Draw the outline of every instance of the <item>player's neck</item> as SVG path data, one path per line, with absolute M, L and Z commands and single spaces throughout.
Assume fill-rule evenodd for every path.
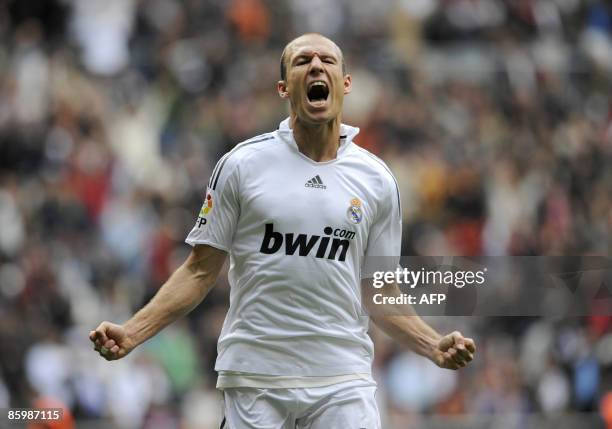
M 338 116 L 335 120 L 322 124 L 307 124 L 297 118 L 297 116 L 292 115 L 291 120 L 291 126 L 296 143 L 300 152 L 309 158 L 316 162 L 330 161 L 336 158 L 339 146 L 341 118 Z

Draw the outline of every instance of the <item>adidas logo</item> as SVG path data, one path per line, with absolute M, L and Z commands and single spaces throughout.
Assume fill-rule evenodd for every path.
M 326 189 L 326 187 L 323 183 L 319 175 L 316 175 L 316 176 L 309 180 L 305 183 L 305 187 L 318 188 L 322 189 Z

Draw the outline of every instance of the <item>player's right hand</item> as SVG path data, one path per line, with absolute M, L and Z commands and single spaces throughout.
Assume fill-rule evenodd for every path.
M 108 361 L 120 359 L 124 357 L 134 349 L 135 345 L 127 333 L 125 328 L 121 325 L 114 324 L 106 321 L 100 324 L 97 328 L 89 333 L 89 338 L 94 344 L 94 348 L 102 357 Z

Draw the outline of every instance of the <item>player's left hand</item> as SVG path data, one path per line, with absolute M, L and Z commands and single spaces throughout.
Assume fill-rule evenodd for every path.
M 455 331 L 441 338 L 433 352 L 433 360 L 439 367 L 449 369 L 456 370 L 465 367 L 469 362 L 473 360 L 476 349 L 474 341 L 469 338 L 465 338 L 459 331 Z

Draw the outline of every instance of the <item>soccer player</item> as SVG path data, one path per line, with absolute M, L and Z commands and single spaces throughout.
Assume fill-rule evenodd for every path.
M 281 78 L 276 87 L 281 98 L 290 101 L 290 117 L 282 122 L 277 130 L 240 143 L 218 162 L 209 180 L 204 204 L 186 242 L 194 247 L 190 255 L 144 308 L 122 325 L 104 322 L 89 334 L 96 350 L 107 360 L 119 359 L 199 304 L 210 291 L 229 253 L 230 305 L 218 343 L 217 387 L 224 391 L 224 427 L 234 429 L 251 428 L 380 429 L 380 420 L 375 398 L 376 385 L 371 376 L 373 345 L 367 333 L 369 317 L 362 310 L 361 297 L 372 293 L 367 280 L 377 270 L 395 270 L 400 259 L 401 214 L 398 185 L 385 163 L 352 142 L 359 130 L 341 123 L 344 96 L 351 91 L 351 76 L 346 73 L 343 55 L 336 43 L 318 34 L 306 34 L 288 43 L 281 57 Z M 472 360 L 475 349 L 474 342 L 457 331 L 443 337 L 416 315 L 372 315 L 374 322 L 396 340 L 443 368 L 459 369 Z M 369 256 L 388 256 L 378 266 L 364 263 Z

